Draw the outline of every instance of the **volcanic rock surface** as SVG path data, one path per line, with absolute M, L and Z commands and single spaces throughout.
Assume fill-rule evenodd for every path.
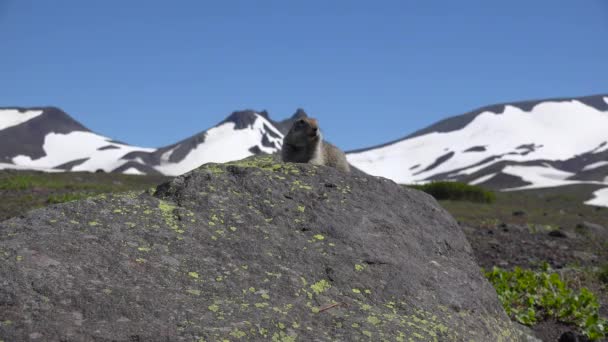
M 421 340 L 514 341 L 524 338 L 505 314 L 492 287 L 481 274 L 468 243 L 456 222 L 432 197 L 412 189 L 406 189 L 389 180 L 360 174 L 345 175 L 334 169 L 303 164 L 282 164 L 271 156 L 260 156 L 225 164 L 207 164 L 147 192 L 110 195 L 43 208 L 0 223 L 0 341 L 129 341 L 302 340 Z

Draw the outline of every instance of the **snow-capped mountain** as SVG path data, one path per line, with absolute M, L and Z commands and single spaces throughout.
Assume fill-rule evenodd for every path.
M 0 108 L 0 168 L 31 169 L 50 171 L 62 171 L 118 172 L 132 174 L 152 174 L 179 175 L 195 168 L 206 162 L 222 162 L 244 158 L 253 154 L 264 153 L 273 153 L 281 148 L 283 133 L 276 126 L 289 126 L 289 122 L 304 113 L 297 112 L 291 119 L 280 122 L 270 120 L 266 112 L 242 111 L 234 113 L 214 127 L 169 146 L 158 148 L 148 148 L 129 145 L 95 133 L 74 120 L 64 112 L 54 107 L 42 108 Z
M 350 163 L 368 173 L 389 178 L 399 183 L 412 183 L 436 180 L 457 180 L 502 190 L 510 190 L 557 186 L 571 184 L 585 183 L 608 185 L 608 94 L 576 98 L 565 98 L 502 104 L 486 107 L 458 116 L 446 119 L 399 140 L 378 146 L 349 152 L 347 156 Z M 605 196 L 603 192 L 596 192 L 596 196 Z
M 465 114 L 448 118 L 403 138 L 379 146 L 348 152 L 346 156 L 352 165 L 370 174 L 387 177 L 399 183 L 412 183 L 436 180 L 457 180 L 501 190 L 512 190 L 586 183 L 599 185 L 594 197 L 588 204 L 608 203 L 608 94 L 583 97 L 552 99 L 499 104 L 481 108 Z M 222 162 L 240 159 L 253 154 L 277 152 L 280 148 L 284 136 L 295 119 L 306 116 L 304 110 L 298 110 L 291 118 L 281 121 L 273 121 L 265 111 L 257 112 L 250 110 L 234 112 L 216 126 L 174 144 L 159 148 L 148 148 L 129 145 L 98 134 L 88 129 L 57 108 L 45 107 L 41 108 L 0 108 L 0 168 L 31 169 L 50 171 L 95 171 L 147 174 L 179 175 L 208 162 Z

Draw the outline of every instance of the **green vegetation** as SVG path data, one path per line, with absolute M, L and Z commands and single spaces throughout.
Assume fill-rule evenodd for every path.
M 50 195 L 48 198 L 46 202 L 50 204 L 64 203 L 67 202 L 78 200 L 95 195 L 94 193 L 62 193 L 64 194 Z
M 495 200 L 495 194 L 478 186 L 470 185 L 465 183 L 459 182 L 438 181 L 420 185 L 411 185 L 410 187 L 423 191 L 431 195 L 438 200 L 444 200 L 467 201 L 479 203 L 493 203 Z
M 594 341 L 608 336 L 608 320 L 599 317 L 599 306 L 597 297 L 586 288 L 581 288 L 577 291 L 567 286 L 560 275 L 553 272 L 546 263 L 540 271 L 534 271 L 517 267 L 510 271 L 495 267 L 490 272 L 484 272 L 486 276 L 494 286 L 505 310 L 510 316 L 523 324 L 532 325 L 548 318 L 552 318 L 567 323 L 573 324 L 580 328 L 581 332 Z
M 98 173 L 77 172 L 47 173 L 31 171 L 1 170 L 0 175 L 0 197 L 4 200 L 0 201 L 0 221 L 10 217 L 22 214 L 29 210 L 51 204 L 62 203 L 81 199 L 105 193 L 111 193 L 131 191 L 142 191 L 155 186 L 169 179 L 169 177 L 157 176 L 144 176 Z
M 584 202 L 590 198 L 593 191 L 597 190 L 597 185 L 582 185 L 508 192 L 494 192 L 496 199 L 493 203 L 477 203 L 466 201 L 450 200 L 440 200 L 440 204 L 459 221 L 470 226 L 491 227 L 498 223 L 517 224 L 525 224 L 531 227 L 556 227 L 573 228 L 585 221 L 598 223 L 603 222 L 608 222 L 608 208 L 596 207 L 585 205 Z M 517 211 L 523 211 L 525 215 L 517 216 L 512 214 Z
M 608 264 L 604 264 L 600 269 L 598 273 L 598 277 L 601 282 L 608 285 Z

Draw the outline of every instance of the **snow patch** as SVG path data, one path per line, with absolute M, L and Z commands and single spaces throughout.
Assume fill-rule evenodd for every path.
M 547 160 L 567 160 L 586 151 L 590 151 L 605 141 L 608 128 L 608 114 L 578 101 L 574 100 L 566 102 L 541 102 L 528 112 L 513 106 L 506 106 L 502 114 L 483 112 L 477 116 L 466 126 L 459 130 L 448 132 L 434 132 L 363 152 L 349 153 L 346 159 L 356 167 L 372 175 L 386 177 L 398 183 L 411 183 L 429 178 L 438 174 L 446 174 L 457 169 L 463 169 L 459 174 L 468 174 L 485 166 L 470 167 L 497 155 L 488 165 L 503 161 L 523 162 L 542 159 Z M 455 151 L 455 155 L 434 169 L 419 173 L 414 170 L 409 170 L 407 166 L 412 164 L 429 165 L 446 152 L 445 148 Z M 542 147 L 523 155 L 516 148 L 524 144 L 533 144 Z M 543 176 L 535 180 L 540 184 L 556 184 L 563 181 Z M 486 146 L 486 151 L 474 153 L 462 153 L 471 146 Z M 530 177 L 531 168 L 524 172 Z
M 470 182 L 468 184 L 475 185 L 485 182 L 490 179 L 494 177 L 497 174 L 495 173 L 490 173 L 492 174 L 485 175 L 474 180 Z
M 600 167 L 606 165 L 608 165 L 608 161 L 600 161 L 588 165 L 583 168 L 582 171 L 586 171 Z
M 64 170 L 54 169 L 50 168 L 36 167 L 32 167 L 7 163 L 0 163 L 0 170 L 8 169 L 17 170 L 30 170 L 46 172 L 64 172 Z
M 46 156 L 32 160 L 30 156 L 20 155 L 13 158 L 12 163 L 31 168 L 46 168 L 52 165 L 60 165 L 77 159 L 90 158 L 81 164 L 75 166 L 71 171 L 95 171 L 99 169 L 109 172 L 120 166 L 124 162 L 120 158 L 129 152 L 140 151 L 151 152 L 155 150 L 151 148 L 141 148 L 116 143 L 112 143 L 119 148 L 115 149 L 97 150 L 101 147 L 105 146 L 109 143 L 110 139 L 91 132 L 74 131 L 67 134 L 50 133 L 45 136 L 43 147 Z
M 124 174 L 137 175 L 144 175 L 146 174 L 133 167 L 131 167 L 123 171 Z
M 42 114 L 44 110 L 29 110 L 22 112 L 18 110 L 14 109 L 0 109 L 0 130 L 19 125 L 32 119 Z
M 258 146 L 262 152 L 269 153 L 274 153 L 277 149 L 266 147 L 261 144 L 262 138 L 266 132 L 265 126 L 280 138 L 275 138 L 271 135 L 267 134 L 268 139 L 277 146 L 281 146 L 282 142 L 283 136 L 268 120 L 256 113 L 256 118 L 253 124 L 247 128 L 235 130 L 235 123 L 231 122 L 227 122 L 216 127 L 209 129 L 206 133 L 205 141 L 192 149 L 184 159 L 178 163 L 170 163 L 161 161 L 161 165 L 156 167 L 158 171 L 166 175 L 179 175 L 198 167 L 203 164 L 211 162 L 220 163 L 242 159 L 254 154 L 249 151 L 250 146 Z
M 518 190 L 559 186 L 568 183 L 574 184 L 581 183 L 580 181 L 566 181 L 566 179 L 575 174 L 547 166 L 506 166 L 502 171 L 503 173 L 519 177 L 525 181 L 533 184 L 517 188 Z M 512 191 L 516 189 L 508 189 Z
M 608 207 L 608 188 L 604 188 L 598 190 L 593 193 L 593 198 L 585 202 L 584 203 L 588 205 L 601 206 Z

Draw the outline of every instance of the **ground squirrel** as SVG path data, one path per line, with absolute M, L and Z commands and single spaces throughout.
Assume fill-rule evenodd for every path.
M 336 168 L 341 171 L 348 173 L 351 171 L 345 155 L 340 149 L 333 145 L 324 141 L 321 133 L 319 129 L 317 120 L 312 118 L 302 118 L 295 121 L 288 133 L 284 138 L 281 153 L 283 162 L 310 163 L 316 165 L 323 165 Z

